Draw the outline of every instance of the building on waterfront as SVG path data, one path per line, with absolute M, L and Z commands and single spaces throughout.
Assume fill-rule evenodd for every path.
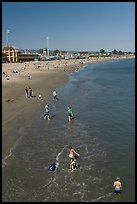
M 35 58 L 39 59 L 39 55 L 38 54 L 34 54 L 30 53 L 32 54 L 23 53 L 19 50 L 15 49 L 7 43 L 7 44 L 2 50 L 2 62 L 10 62 L 8 63 L 13 62 L 11 63 L 17 62 L 30 61 L 34 61 L 34 59 L 37 59 Z
M 18 56 L 20 51 L 16 50 L 11 46 L 9 46 L 8 42 L 7 44 L 2 50 L 2 62 L 18 62 Z

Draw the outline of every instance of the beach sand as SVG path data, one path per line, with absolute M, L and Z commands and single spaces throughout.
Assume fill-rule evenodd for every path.
M 83 60 L 64 60 L 46 61 L 42 61 L 35 65 L 34 62 L 14 63 L 6 63 L 2 64 L 2 73 L 7 71 L 7 73 L 9 76 L 9 80 L 2 74 L 2 159 L 9 155 L 10 150 L 17 140 L 18 138 L 17 132 L 15 130 L 19 129 L 24 121 L 31 117 L 32 113 L 34 113 L 36 109 L 42 105 L 44 105 L 52 95 L 53 90 L 66 83 L 68 79 L 69 74 L 84 65 L 84 64 L 95 63 L 99 61 L 106 60 L 106 59 Z M 25 98 L 25 87 L 31 87 L 33 91 L 35 97 L 29 98 Z M 43 100 L 38 100 L 38 94 L 41 93 Z M 32 77 L 32 79 L 28 79 L 28 72 Z M 13 70 L 17 71 L 19 73 L 13 73 Z

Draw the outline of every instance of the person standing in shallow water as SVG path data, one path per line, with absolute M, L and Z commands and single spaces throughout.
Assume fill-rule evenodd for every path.
M 122 189 L 122 184 L 119 177 L 117 177 L 114 182 L 114 185 L 113 183 L 115 193 L 120 193 Z
M 74 159 L 74 161 L 76 161 L 75 154 L 78 156 L 79 156 L 81 155 L 77 153 L 72 147 L 71 145 L 69 148 L 70 152 L 69 150 L 69 157 L 70 159 Z
M 70 163 L 70 168 L 72 172 L 76 170 L 77 168 L 78 170 L 78 164 L 76 163 L 76 159 L 75 161 L 72 157 Z
M 53 94 L 53 100 L 57 100 L 57 93 L 54 89 Z
M 71 121 L 73 117 L 73 113 L 71 107 L 69 106 L 67 110 L 68 118 L 69 123 Z
M 47 118 L 49 120 L 50 120 L 49 113 L 49 106 L 47 102 L 45 106 L 45 112 L 46 110 L 44 118 L 45 120 Z

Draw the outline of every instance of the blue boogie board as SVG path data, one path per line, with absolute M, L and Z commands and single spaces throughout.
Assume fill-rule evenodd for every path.
M 55 171 L 57 166 L 56 163 L 51 164 L 48 168 L 48 171 Z

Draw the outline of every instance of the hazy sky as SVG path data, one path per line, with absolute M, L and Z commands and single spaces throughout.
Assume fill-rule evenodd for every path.
M 100 49 L 104 49 L 107 51 L 111 51 L 116 48 L 119 51 L 135 51 L 135 2 L 2 2 L 2 46 L 6 46 L 6 29 L 9 29 L 10 31 L 8 38 L 9 44 L 16 48 L 29 49 L 38 49 L 47 47 L 47 37 L 49 38 L 48 43 L 48 47 L 52 50 L 57 49 L 62 50 L 95 51 L 99 51 Z

